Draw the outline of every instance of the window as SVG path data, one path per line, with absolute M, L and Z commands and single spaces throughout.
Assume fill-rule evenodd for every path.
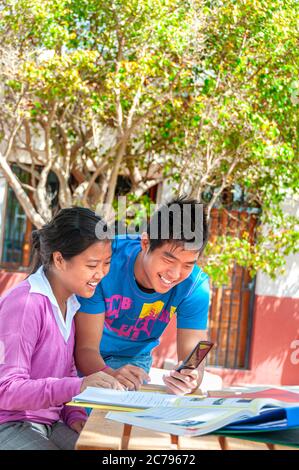
M 250 343 L 252 324 L 255 289 L 255 279 L 250 277 L 248 270 L 240 266 L 235 263 L 231 271 L 229 284 L 217 288 L 214 286 L 211 293 L 212 297 L 209 315 L 209 324 L 210 340 L 215 343 L 216 347 L 211 351 L 208 357 L 208 361 L 209 365 L 230 368 L 249 368 Z M 242 237 L 242 233 L 245 231 L 249 233 L 249 240 L 254 243 L 255 235 L 255 231 L 258 221 L 258 213 L 253 211 L 242 209 L 238 210 L 220 209 L 215 208 L 211 211 L 210 234 L 210 242 L 219 235 L 228 235 Z
M 29 245 L 31 232 L 34 228 L 31 222 L 27 217 L 12 189 L 8 186 L 6 208 L 5 212 L 3 245 L 1 265 L 5 267 L 17 268 L 21 266 L 27 266 L 29 263 L 29 255 L 30 247 Z M 59 183 L 55 174 L 51 172 L 49 174 L 47 183 L 49 192 L 53 194 L 52 207 L 58 204 L 57 197 Z M 29 183 L 29 173 L 14 165 L 12 169 L 22 183 Z

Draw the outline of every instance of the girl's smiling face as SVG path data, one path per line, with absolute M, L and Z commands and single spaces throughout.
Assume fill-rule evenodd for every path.
M 60 281 L 67 291 L 86 298 L 92 297 L 98 284 L 109 272 L 112 254 L 111 244 L 110 241 L 100 241 L 94 243 L 78 255 L 74 256 L 70 260 L 65 260 L 62 256 L 60 252 L 53 252 L 53 263 L 55 267 L 56 274 L 59 278 Z

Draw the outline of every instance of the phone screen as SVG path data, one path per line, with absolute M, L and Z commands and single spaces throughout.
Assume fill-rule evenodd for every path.
M 211 349 L 213 346 L 215 344 L 209 341 L 200 341 L 191 352 L 183 362 L 183 363 L 179 365 L 176 371 L 179 371 L 183 369 L 193 369 L 197 368 Z

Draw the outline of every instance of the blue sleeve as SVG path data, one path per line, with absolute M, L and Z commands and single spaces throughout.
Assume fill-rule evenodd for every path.
M 200 278 L 199 280 L 183 300 L 177 307 L 177 328 L 203 330 L 207 329 L 208 316 L 210 297 L 209 277 L 207 277 L 202 281 Z
M 106 308 L 105 303 L 103 292 L 101 285 L 99 284 L 96 288 L 94 295 L 92 297 L 88 298 L 77 296 L 77 298 L 80 304 L 80 308 L 79 311 L 82 312 L 90 314 L 96 314 L 105 313 Z

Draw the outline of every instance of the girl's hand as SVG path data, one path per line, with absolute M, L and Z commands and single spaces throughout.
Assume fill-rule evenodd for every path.
M 74 422 L 70 424 L 70 428 L 79 434 L 80 434 L 84 426 L 86 421 L 82 420 L 77 420 L 79 421 L 74 421 Z
M 93 387 L 106 388 L 120 390 L 124 391 L 124 387 L 119 383 L 117 379 L 112 376 L 107 374 L 104 372 L 98 372 L 88 376 L 83 379 L 80 390 L 81 394 L 87 387 Z

